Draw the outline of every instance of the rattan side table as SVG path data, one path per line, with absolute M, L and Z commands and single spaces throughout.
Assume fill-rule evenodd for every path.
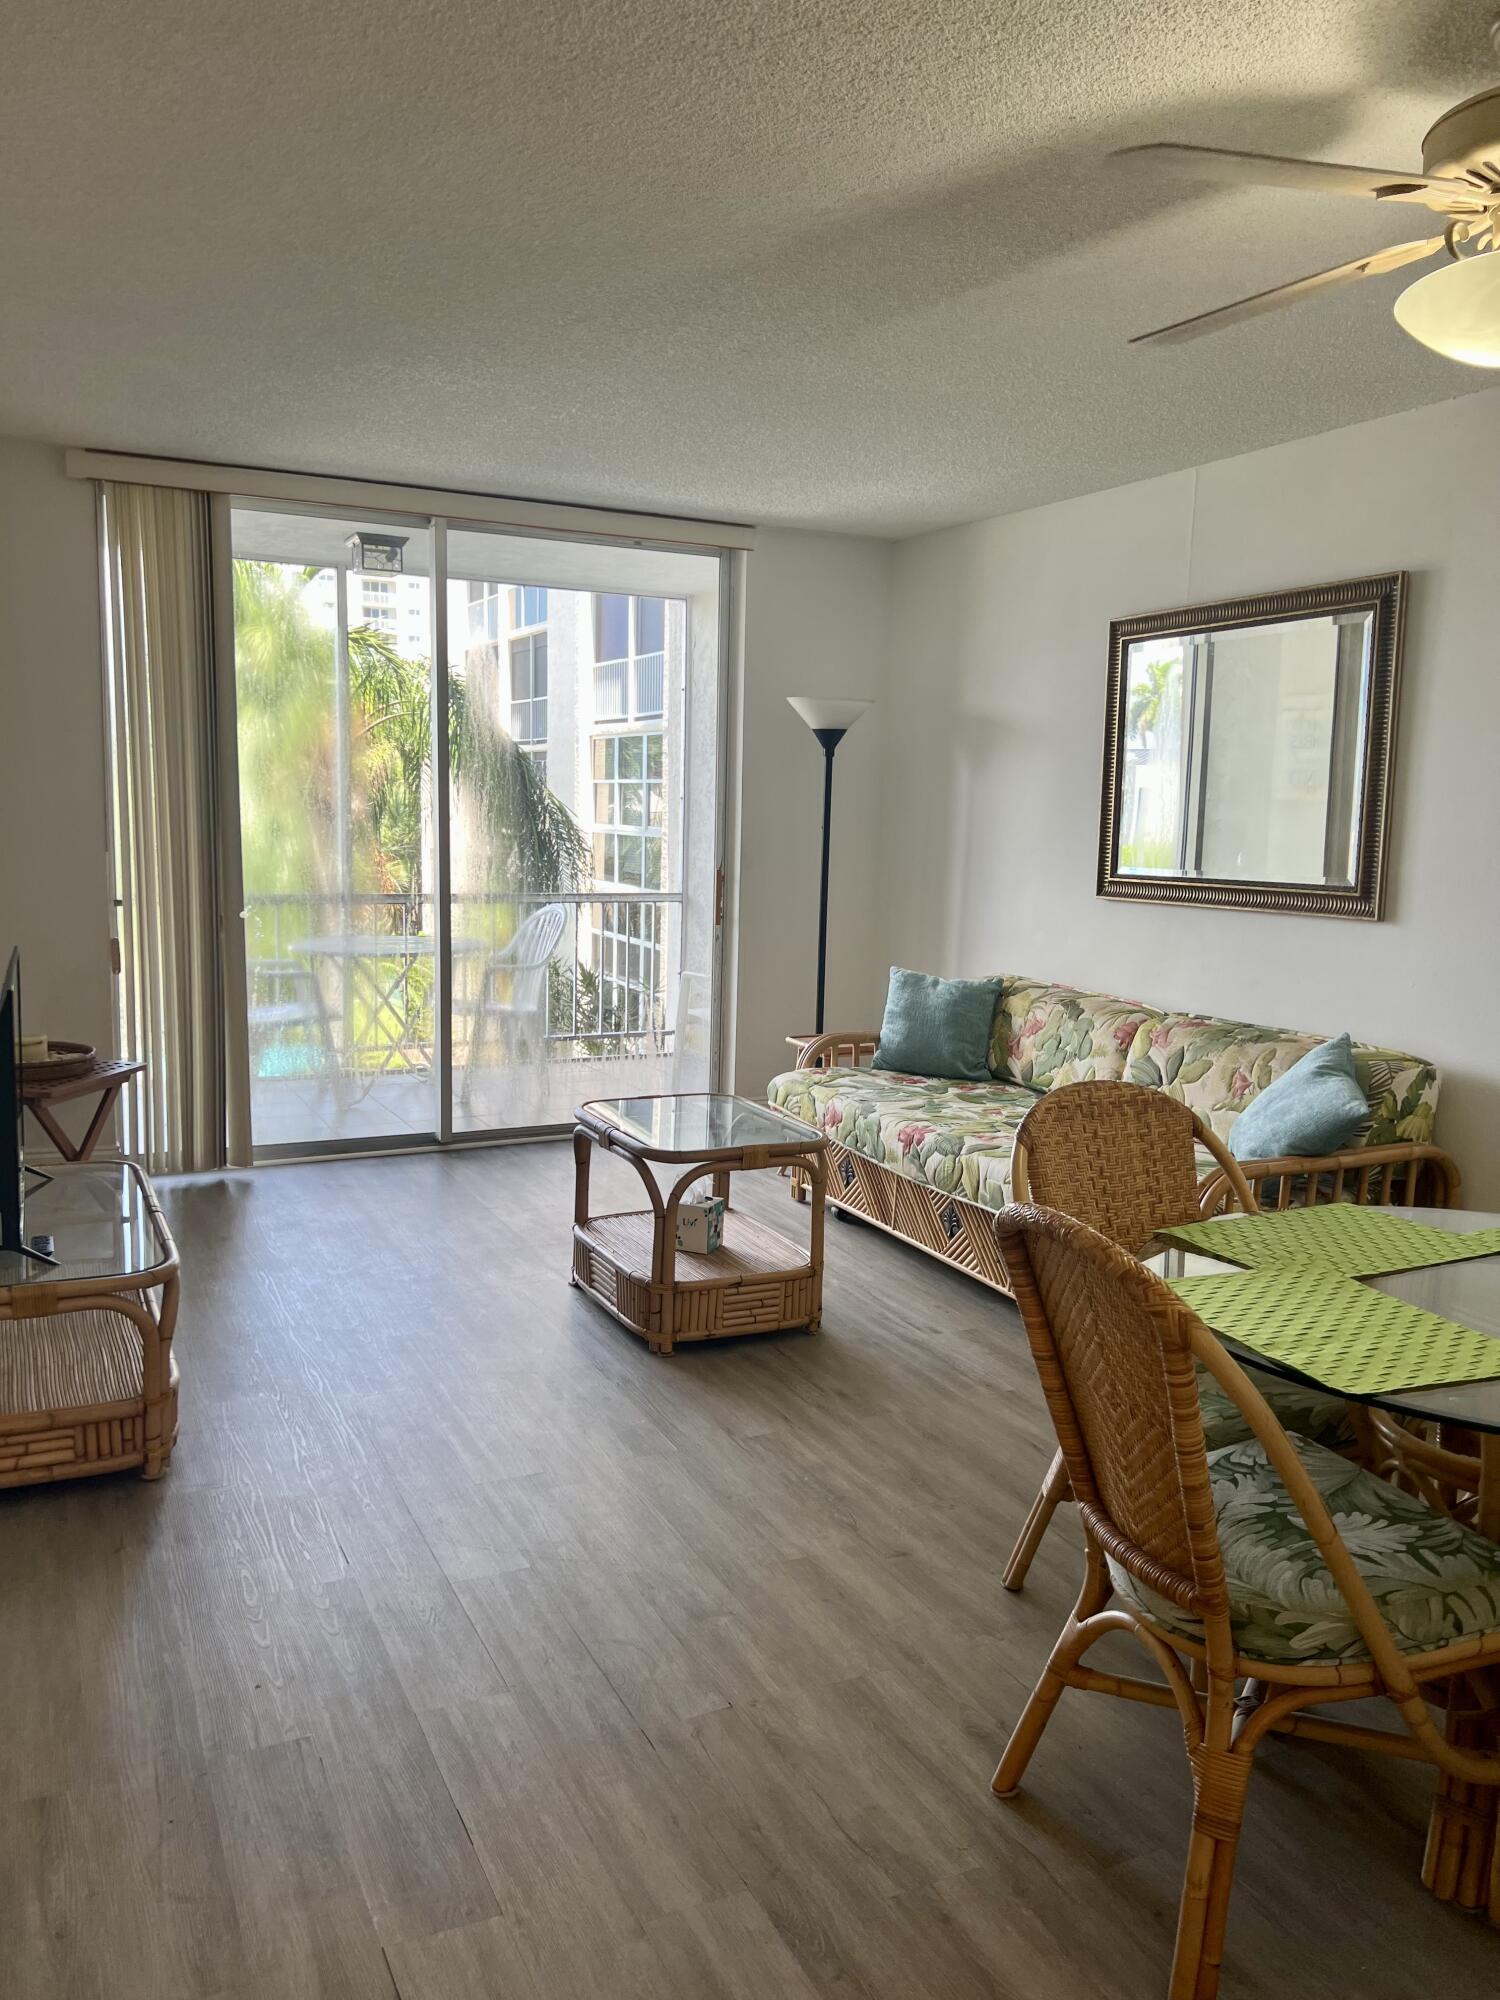
M 575 1114 L 575 1201 L 572 1278 L 626 1326 L 646 1339 L 653 1352 L 670 1353 L 677 1343 L 796 1328 L 817 1329 L 821 1314 L 826 1146 L 819 1131 L 771 1109 L 736 1097 L 710 1094 L 599 1100 L 583 1104 Z M 800 1169 L 811 1191 L 810 1233 L 805 1247 L 730 1206 L 726 1213 L 723 1245 L 707 1256 L 675 1249 L 678 1206 L 695 1182 L 706 1178 L 728 1202 L 732 1174 L 788 1166 Z M 642 1210 L 596 1215 L 590 1214 L 590 1166 L 595 1146 L 619 1154 L 636 1169 L 650 1205 Z M 653 1163 L 680 1170 L 663 1186 L 652 1171 Z
M 177 1251 L 148 1180 L 137 1166 L 129 1164 L 63 1166 L 26 1200 L 27 1236 L 50 1235 L 58 1262 L 46 1266 L 0 1251 L 0 1488 L 139 1468 L 151 1480 L 164 1471 L 176 1438 L 178 1375 L 171 1348 L 178 1308 L 179 1270 Z
M 20 1094 L 24 1108 L 30 1112 L 64 1162 L 90 1161 L 107 1122 L 113 1114 L 125 1082 L 145 1072 L 146 1063 L 132 1060 L 95 1057 L 85 1069 L 56 1082 L 23 1071 Z M 98 1102 L 82 1139 L 75 1143 L 53 1115 L 52 1106 L 97 1094 Z

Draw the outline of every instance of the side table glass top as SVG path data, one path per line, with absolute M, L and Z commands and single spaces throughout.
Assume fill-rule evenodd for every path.
M 52 1167 L 52 1180 L 37 1185 L 29 1174 L 23 1224 L 28 1240 L 51 1235 L 56 1263 L 50 1265 L 0 1251 L 0 1287 L 53 1284 L 85 1279 L 133 1277 L 171 1261 L 176 1253 L 160 1231 L 142 1178 L 129 1165 L 93 1163 Z
M 689 1156 L 754 1147 L 807 1148 L 821 1144 L 820 1136 L 809 1125 L 751 1101 L 721 1093 L 592 1100 L 581 1106 L 578 1115 L 584 1122 L 617 1130 L 626 1138 L 653 1153 Z

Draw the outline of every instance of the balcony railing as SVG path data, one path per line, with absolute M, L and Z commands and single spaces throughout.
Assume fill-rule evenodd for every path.
M 665 679 L 665 651 L 656 652 L 598 662 L 594 668 L 595 719 L 601 722 L 649 720 L 661 717 L 664 711 Z
M 596 720 L 606 722 L 627 720 L 629 715 L 629 660 L 623 658 L 596 663 L 594 672 L 595 714 Z
M 433 1059 L 436 944 L 430 898 L 387 894 L 350 898 L 286 895 L 250 898 L 245 914 L 252 1076 L 265 1079 L 298 1075 L 369 1075 L 429 1070 Z M 627 890 L 498 896 L 458 893 L 453 898 L 454 1065 L 462 1065 L 498 1002 L 513 1016 L 521 983 L 507 950 L 527 917 L 546 905 L 562 905 L 566 920 L 544 976 L 528 983 L 542 1056 L 583 1060 L 670 1054 L 673 1042 L 668 1010 L 668 910 L 683 901 L 679 892 Z
M 660 717 L 663 713 L 665 684 L 665 655 L 664 650 L 637 656 L 634 663 L 635 675 L 635 702 L 633 714 L 643 719 Z

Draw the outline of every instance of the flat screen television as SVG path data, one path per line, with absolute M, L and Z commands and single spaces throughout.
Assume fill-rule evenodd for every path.
M 12 950 L 0 988 L 0 1251 L 20 1254 L 42 1263 L 55 1261 L 26 1237 L 24 1225 L 25 1172 L 22 1130 L 24 1107 L 21 1096 L 21 1008 L 19 952 Z

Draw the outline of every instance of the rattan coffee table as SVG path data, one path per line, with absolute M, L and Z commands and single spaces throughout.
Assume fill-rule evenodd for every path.
M 168 1462 L 176 1436 L 178 1374 L 171 1350 L 179 1291 L 177 1252 L 153 1191 L 141 1170 L 129 1164 L 62 1166 L 25 1200 L 27 1238 L 50 1237 L 56 1261 L 51 1267 L 0 1251 L 0 1488 L 139 1468 L 146 1479 L 159 1477 Z
M 797 1328 L 815 1331 L 820 1322 L 824 1224 L 825 1144 L 819 1132 L 763 1105 L 731 1096 L 707 1094 L 595 1100 L 575 1111 L 575 1202 L 572 1279 L 657 1352 L 669 1354 L 678 1343 Z M 676 1250 L 678 1205 L 695 1183 L 705 1179 L 728 1201 L 732 1174 L 788 1166 L 803 1170 L 811 1191 L 810 1235 L 805 1247 L 732 1207 L 727 1208 L 722 1247 L 707 1256 Z M 595 1146 L 618 1154 L 634 1165 L 650 1206 L 626 1212 L 590 1214 L 590 1166 Z M 679 1169 L 659 1182 L 653 1166 Z

